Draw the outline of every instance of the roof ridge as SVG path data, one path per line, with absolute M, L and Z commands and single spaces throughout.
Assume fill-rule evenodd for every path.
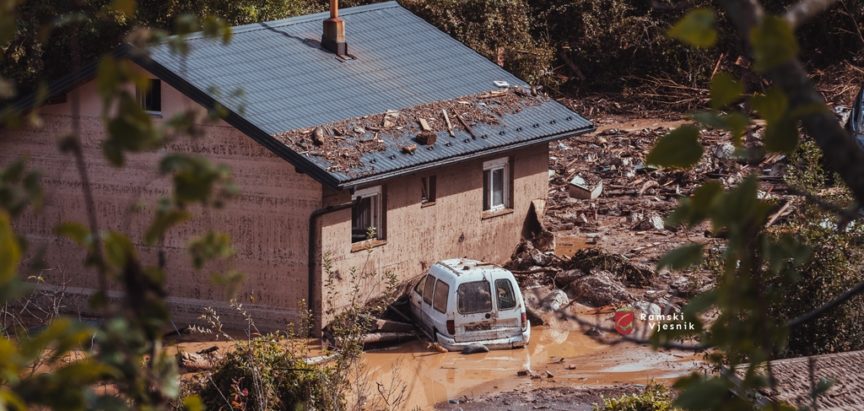
M 293 16 L 281 19 L 251 23 L 236 26 L 232 26 L 232 34 L 247 33 L 256 31 L 283 27 L 305 23 L 310 21 L 323 20 L 329 17 L 329 11 Z M 367 12 L 381 10 L 391 8 L 405 8 L 394 0 L 377 3 L 374 3 L 346 8 L 339 11 L 340 16 L 361 14 Z M 202 30 L 185 36 L 189 40 L 205 38 Z

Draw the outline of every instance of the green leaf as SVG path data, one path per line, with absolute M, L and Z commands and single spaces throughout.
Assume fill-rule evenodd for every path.
M 714 46 L 717 41 L 718 35 L 714 26 L 716 21 L 715 13 L 712 9 L 706 8 L 697 8 L 689 12 L 680 20 L 668 30 L 667 35 L 691 46 L 699 48 L 706 48 Z
M 699 132 L 697 127 L 693 125 L 684 125 L 662 137 L 658 141 L 646 158 L 646 163 L 663 167 L 678 168 L 684 168 L 689 167 L 697 163 L 700 159 L 703 153 L 703 146 L 698 142 Z
M 704 244 L 692 243 L 672 250 L 663 256 L 658 263 L 658 270 L 667 267 L 673 270 L 680 270 L 699 263 L 702 261 Z
M 233 255 L 234 251 L 231 245 L 230 237 L 228 234 L 211 231 L 193 240 L 189 244 L 189 251 L 193 259 L 193 263 L 196 268 L 200 268 L 208 261 L 218 258 L 226 258 Z
M 682 200 L 681 203 L 667 219 L 667 223 L 673 226 L 684 224 L 690 228 L 704 221 L 709 215 L 714 202 L 723 191 L 722 185 L 716 181 L 709 181 L 694 191 L 693 195 L 689 198 Z
M 164 236 L 165 232 L 174 226 L 191 218 L 191 214 L 185 210 L 177 209 L 169 209 L 167 210 L 159 210 L 154 221 L 148 229 L 145 235 L 145 242 L 148 244 L 153 244 Z
M 725 402 L 731 404 L 732 402 L 726 401 L 727 397 L 731 395 L 729 392 L 730 387 L 719 377 L 711 378 L 707 379 L 697 375 L 678 380 L 675 385 L 676 388 L 683 388 L 674 402 L 674 406 L 690 410 L 700 410 L 721 409 L 719 406 Z M 736 409 L 734 408 L 721 408 L 724 409 Z
M 788 99 L 783 91 L 776 87 L 771 87 L 762 95 L 754 95 L 750 100 L 750 104 L 759 115 L 769 123 L 777 121 L 786 113 L 789 107 Z
M 204 407 L 203 403 L 200 398 L 196 395 L 191 395 L 193 396 L 188 396 L 183 398 L 183 406 L 184 410 L 189 411 L 204 411 Z
M 750 123 L 750 118 L 739 112 L 733 112 L 726 114 L 721 114 L 711 111 L 706 111 L 693 114 L 693 119 L 707 127 L 722 129 L 729 131 L 731 135 L 732 143 L 736 146 L 740 146 L 741 140 L 745 133 Z
M 729 73 L 723 72 L 718 72 L 711 81 L 710 86 L 710 92 L 711 106 L 715 109 L 719 109 L 733 103 L 739 99 L 744 92 L 744 85 L 732 77 Z
M 90 231 L 83 224 L 72 222 L 66 222 L 58 225 L 54 231 L 59 235 L 68 238 L 77 244 L 83 247 L 88 247 Z
M 0 210 L 0 284 L 5 284 L 12 280 L 14 277 L 21 258 L 21 250 L 17 238 L 12 229 L 10 218 L 8 214 L 5 210 Z
M 791 60 L 797 56 L 799 47 L 792 28 L 785 19 L 777 16 L 768 15 L 763 18 L 761 24 L 753 28 L 750 33 L 750 41 L 753 48 L 754 62 L 754 69 L 758 72 L 764 72 L 772 69 Z
M 797 147 L 800 140 L 796 121 L 788 116 L 785 116 L 778 120 L 767 124 L 763 138 L 766 150 L 773 152 L 777 152 L 789 154 L 793 152 Z
M 132 17 L 135 13 L 137 6 L 137 2 L 134 0 L 112 0 L 110 7 L 114 10 L 118 11 L 128 17 Z

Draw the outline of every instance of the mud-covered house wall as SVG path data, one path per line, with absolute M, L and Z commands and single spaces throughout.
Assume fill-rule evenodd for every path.
M 352 294 L 351 269 L 378 273 L 378 277 L 363 282 L 361 291 L 364 297 L 384 288 L 381 274 L 390 271 L 400 282 L 415 278 L 437 260 L 455 257 L 466 257 L 501 264 L 507 261 L 521 237 L 524 223 L 533 199 L 545 199 L 548 191 L 548 144 L 542 143 L 521 150 L 434 169 L 427 172 L 394 178 L 382 183 L 386 211 L 384 223 L 384 240 L 371 242 L 372 247 L 359 247 L 351 242 L 351 210 L 347 209 L 327 214 L 320 219 L 321 235 L 316 272 L 320 279 L 317 300 L 337 306 L 347 303 Z M 512 176 L 512 208 L 492 214 L 483 210 L 483 162 L 502 157 L 509 157 Z M 421 205 L 421 177 L 435 174 L 437 183 L 437 196 L 434 205 Z M 352 200 L 348 191 L 331 192 L 325 192 L 324 204 L 339 204 Z M 338 291 L 339 299 L 328 301 L 327 274 L 322 268 L 326 258 L 334 278 L 330 291 Z
M 124 168 L 114 168 L 102 159 L 100 144 L 106 134 L 100 117 L 101 105 L 94 81 L 78 87 L 81 98 L 81 131 L 99 222 L 103 230 L 119 230 L 130 233 L 149 263 L 154 263 L 156 248 L 144 245 L 142 234 L 153 218 L 156 202 L 169 194 L 170 181 L 157 173 L 159 160 L 165 153 L 177 151 L 203 155 L 215 162 L 229 165 L 239 193 L 225 208 L 204 215 L 195 209 L 196 217 L 172 230 L 162 245 L 166 258 L 166 283 L 175 321 L 179 327 L 197 317 L 205 306 L 213 306 L 225 322 L 242 326 L 240 316 L 228 306 L 224 289 L 211 281 L 212 272 L 226 267 L 207 267 L 203 270 L 195 270 L 186 248 L 190 239 L 207 228 L 225 232 L 231 236 L 236 253 L 228 264 L 246 274 L 238 298 L 263 328 L 282 327 L 286 320 L 297 318 L 299 302 L 307 296 L 307 236 L 309 214 L 321 205 L 322 186 L 308 176 L 295 172 L 294 166 L 273 154 L 226 123 L 206 125 L 206 136 L 196 139 L 182 138 L 159 152 L 130 155 Z M 87 314 L 85 298 L 73 298 L 88 295 L 96 286 L 96 274 L 83 266 L 84 252 L 72 242 L 54 235 L 55 226 L 64 221 L 86 222 L 81 186 L 72 156 L 58 151 L 57 139 L 71 131 L 70 104 L 47 105 L 41 112 L 43 127 L 0 131 L 0 162 L 8 163 L 17 158 L 27 158 L 31 166 L 42 173 L 42 183 L 46 195 L 44 207 L 39 213 L 29 213 L 15 221 L 16 231 L 26 236 L 31 254 L 43 247 L 48 268 L 36 274 L 44 276 L 47 288 L 62 288 L 67 297 L 64 301 L 68 312 Z M 180 111 L 197 105 L 162 81 L 162 119 Z

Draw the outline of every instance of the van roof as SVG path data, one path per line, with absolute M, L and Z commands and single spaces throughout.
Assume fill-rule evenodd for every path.
M 494 264 L 472 259 L 462 258 L 450 259 L 440 261 L 434 264 L 444 269 L 443 271 L 463 281 L 470 281 L 481 280 L 485 278 L 485 274 L 490 274 L 493 272 L 510 274 L 508 271 Z

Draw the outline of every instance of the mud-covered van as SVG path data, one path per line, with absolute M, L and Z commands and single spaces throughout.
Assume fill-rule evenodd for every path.
M 421 328 L 436 342 L 448 350 L 460 350 L 467 345 L 479 343 L 492 349 L 524 347 L 530 339 L 530 324 L 526 317 L 526 310 L 522 294 L 512 273 L 504 268 L 470 259 L 448 259 L 434 264 L 409 292 L 411 310 Z

